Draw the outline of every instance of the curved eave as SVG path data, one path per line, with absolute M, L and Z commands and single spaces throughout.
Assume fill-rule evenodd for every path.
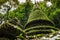
M 37 19 L 39 20 L 34 20 L 29 22 L 25 24 L 25 28 L 31 25 L 33 25 L 33 23 L 35 24 L 39 24 L 42 20 L 42 23 L 46 22 L 48 24 L 52 24 L 49 26 L 55 26 L 55 24 L 51 21 L 47 20 Z
M 6 24 L 1 25 L 0 30 L 0 37 L 4 37 L 10 38 L 14 38 L 20 34 L 21 33 L 23 33 L 23 30 L 19 27 L 17 25 L 15 29 L 14 26 L 16 26 L 8 22 L 4 23 Z M 1 36 L 1 35 L 2 35 L 3 36 Z
M 41 30 L 46 29 L 50 30 L 48 29 L 54 29 L 52 30 L 58 31 L 58 29 L 52 26 L 48 26 L 44 25 L 45 26 L 36 26 L 28 28 L 24 30 L 26 32 L 32 30 L 38 30 L 36 29 L 40 30 L 39 29 Z
M 32 35 L 41 34 L 49 34 L 54 32 L 52 31 L 56 32 L 55 31 L 51 29 L 49 30 L 33 30 L 25 33 L 28 35 Z

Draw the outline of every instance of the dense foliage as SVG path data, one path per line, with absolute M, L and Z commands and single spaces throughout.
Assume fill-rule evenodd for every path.
M 25 3 L 19 4 L 19 2 L 17 0 L 13 0 L 15 3 L 14 6 L 17 5 L 17 8 L 15 10 L 12 11 L 10 11 L 11 8 L 10 7 L 6 14 L 4 15 L 0 13 L 0 20 L 2 20 L 3 19 L 5 22 L 3 25 L 2 24 L 0 29 L 2 28 L 2 29 L 4 32 L 9 32 L 10 31 L 10 33 L 7 33 L 8 34 L 8 37 L 11 37 L 12 36 L 14 40 L 14 38 L 29 38 L 27 36 L 29 36 L 29 37 L 35 37 L 35 36 L 39 36 L 40 37 L 40 36 L 43 36 L 43 34 L 40 35 L 40 34 L 38 34 L 39 33 L 42 32 L 42 33 L 45 32 L 45 33 L 48 32 L 48 33 L 51 33 L 52 32 L 54 33 L 56 30 L 60 29 L 60 0 L 52 0 L 50 1 L 50 0 L 45 0 L 43 2 L 38 2 L 34 4 L 33 3 L 32 4 L 30 0 L 28 0 Z M 5 2 L 7 2 L 7 0 L 4 0 L 2 1 L 2 0 L 0 1 L 0 5 L 4 4 Z M 51 2 L 52 3 L 51 6 L 47 6 L 47 2 Z M 11 2 L 12 0 L 11 1 L 10 0 L 8 0 L 9 1 L 12 8 L 13 5 L 12 5 L 12 2 Z M 47 24 L 43 23 L 42 22 L 46 22 Z M 6 38 L 6 34 L 4 34 Z M 39 10 L 36 10 L 36 9 L 39 9 Z M 34 25 L 34 22 L 36 25 Z M 45 29 L 45 30 L 42 30 L 42 29 Z M 47 31 L 48 28 L 49 30 Z M 35 6 L 34 8 L 33 6 Z M 39 22 L 41 22 L 41 24 Z M 43 28 L 41 26 L 43 26 Z M 6 29 L 6 31 L 4 31 Z M 51 28 L 52 30 L 50 30 Z M 12 32 L 11 30 L 13 30 Z M 37 32 L 37 34 L 35 32 Z M 33 34 L 34 32 L 35 34 Z M 32 34 L 33 36 L 31 36 Z M 41 12 L 38 12 L 41 11 Z M 37 7 L 38 6 L 38 8 Z M 51 18 L 49 19 L 49 18 Z M 43 19 L 41 20 L 41 19 Z M 49 24 L 49 23 L 51 23 Z M 5 27 L 5 26 L 7 26 Z M 16 27 L 16 26 L 18 26 Z M 31 27 L 33 27 L 31 28 Z M 55 28 L 55 27 L 57 27 Z M 25 29 L 25 28 L 27 28 Z M 39 29 L 41 29 L 39 30 Z M 14 31 L 16 31 L 14 32 Z M 17 33 L 15 34 L 15 33 Z M 45 14 L 44 14 L 45 13 Z M 15 19 L 14 18 L 15 18 Z M 39 20 L 40 20 L 40 21 Z M 43 20 L 43 21 L 42 21 Z M 38 23 L 37 22 L 38 22 Z M 33 24 L 33 25 L 32 24 Z M 38 27 L 37 26 L 38 26 Z M 40 27 L 39 26 L 40 26 Z M 46 26 L 46 27 L 45 27 Z M 34 28 L 35 27 L 35 28 Z M 15 28 L 15 29 L 14 29 Z M 58 29 L 57 29 L 58 28 Z M 8 31 L 7 30 L 8 30 Z M 18 32 L 17 32 L 18 31 Z M 12 35 L 11 34 L 12 34 Z

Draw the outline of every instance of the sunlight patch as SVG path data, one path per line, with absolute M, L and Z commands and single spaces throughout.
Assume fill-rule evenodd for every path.
M 48 7 L 49 7 L 53 4 L 51 2 L 47 2 L 46 5 Z

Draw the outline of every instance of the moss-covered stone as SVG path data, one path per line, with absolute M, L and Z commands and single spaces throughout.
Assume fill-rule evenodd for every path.
M 55 26 L 54 23 L 47 16 L 45 13 L 43 13 L 43 11 L 39 9 L 38 4 L 35 5 L 33 8 L 32 12 L 30 13 L 28 21 L 27 21 L 27 24 L 25 25 L 25 31 L 27 35 L 30 36 L 30 35 L 37 35 L 37 34 L 40 34 L 41 35 L 41 34 L 50 34 L 50 33 L 54 33 L 57 29 L 55 30 L 55 27 L 54 26 Z M 54 30 L 52 31 L 52 30 Z M 54 31 L 54 32 L 53 31 Z

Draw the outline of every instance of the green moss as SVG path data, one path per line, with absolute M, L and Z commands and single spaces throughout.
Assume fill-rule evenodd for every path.
M 33 21 L 38 20 L 45 20 L 50 21 L 54 26 L 54 23 L 49 19 L 45 13 L 44 14 L 42 10 L 41 10 L 37 7 L 38 8 L 33 8 L 32 12 L 30 14 L 28 19 L 27 24 Z

